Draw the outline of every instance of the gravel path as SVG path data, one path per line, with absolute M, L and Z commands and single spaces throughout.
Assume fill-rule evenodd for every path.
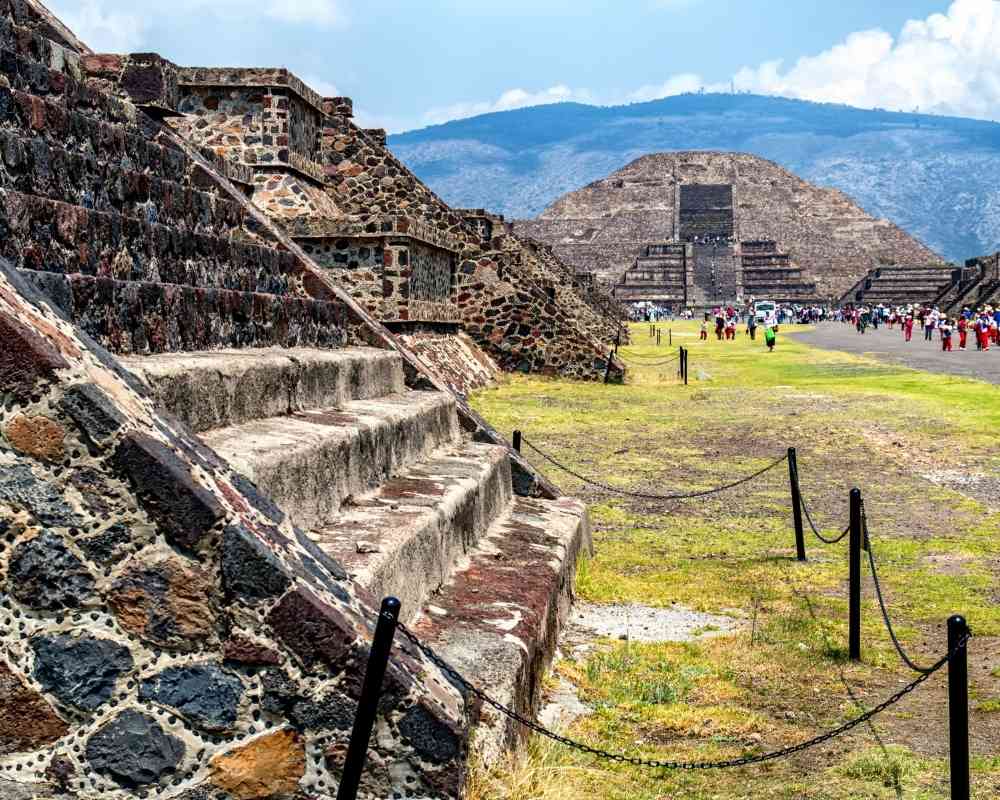
M 1000 347 L 991 347 L 990 352 L 980 352 L 975 349 L 972 336 L 969 337 L 969 349 L 962 351 L 957 350 L 957 333 L 954 338 L 955 351 L 942 352 L 939 338 L 935 337 L 933 342 L 924 341 L 922 330 L 914 330 L 913 341 L 905 343 L 898 328 L 890 331 L 886 328 L 870 329 L 862 336 L 849 325 L 837 323 L 824 323 L 817 326 L 815 330 L 790 333 L 796 340 L 822 348 L 872 356 L 881 360 L 931 372 L 951 374 L 974 378 L 993 383 L 1000 383 Z

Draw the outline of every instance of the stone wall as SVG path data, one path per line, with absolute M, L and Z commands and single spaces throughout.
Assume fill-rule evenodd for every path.
M 327 557 L 249 482 L 177 424 L 158 417 L 140 384 L 53 312 L 8 268 L 0 264 L 0 390 L 8 400 L 0 414 L 0 572 L 5 598 L 0 618 L 4 647 L 0 668 L 0 797 L 108 800 L 141 797 L 303 798 L 329 795 L 338 783 L 375 616 L 338 563 Z M 363 784 L 369 796 L 458 796 L 468 726 L 463 698 L 433 666 L 402 642 L 390 669 Z

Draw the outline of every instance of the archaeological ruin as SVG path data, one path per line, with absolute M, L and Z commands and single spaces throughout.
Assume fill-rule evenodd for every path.
M 747 154 L 707 152 L 677 152 L 643 156 L 606 178 L 566 195 L 552 204 L 535 220 L 516 220 L 514 230 L 549 244 L 555 254 L 581 272 L 589 272 L 613 288 L 614 297 L 624 303 L 651 302 L 670 308 L 700 308 L 724 302 L 762 298 L 783 302 L 836 302 L 849 293 L 867 273 L 881 267 L 920 268 L 935 285 L 950 283 L 951 275 L 945 260 L 888 221 L 873 219 L 841 192 L 811 185 L 770 161 Z
M 466 402 L 464 393 L 493 382 L 501 370 L 614 382 L 625 376 L 613 350 L 622 337 L 617 302 L 548 247 L 483 209 L 451 209 L 387 150 L 384 132 L 357 127 L 349 98 L 323 98 L 285 69 L 183 69 L 158 54 L 95 54 L 36 0 L 0 0 L 0 581 L 0 796 L 7 800 L 280 800 L 314 800 L 336 794 L 380 596 L 402 599 L 402 619 L 435 649 L 503 702 L 531 715 L 573 593 L 576 558 L 590 546 L 587 509 L 539 476 Z M 524 733 L 465 693 L 413 647 L 400 640 L 390 666 L 362 788 L 365 797 L 458 797 L 470 757 L 493 761 Z

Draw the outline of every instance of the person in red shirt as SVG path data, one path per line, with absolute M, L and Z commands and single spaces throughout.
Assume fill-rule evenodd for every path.
M 959 335 L 959 350 L 966 350 L 968 331 L 968 320 L 961 314 L 958 319 L 957 327 Z

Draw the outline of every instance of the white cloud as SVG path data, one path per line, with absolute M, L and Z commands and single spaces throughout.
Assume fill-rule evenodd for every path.
M 626 99 L 630 102 L 644 102 L 654 100 L 687 92 L 696 92 L 704 86 L 703 79 L 699 75 L 692 73 L 683 73 L 671 77 L 661 84 L 657 85 L 645 85 L 629 93 Z
M 843 42 L 817 55 L 801 58 L 785 70 L 779 61 L 741 69 L 734 78 L 737 89 L 819 101 L 840 102 L 863 107 L 881 107 L 897 110 L 915 110 L 995 119 L 1000 118 L 1000 3 L 995 0 L 955 0 L 945 13 L 907 22 L 896 38 L 881 30 L 868 30 L 851 34 Z
M 519 88 L 506 90 L 494 101 L 462 102 L 442 107 L 433 108 L 424 113 L 421 120 L 423 125 L 439 124 L 450 120 L 459 119 L 488 113 L 512 110 L 519 108 L 571 101 L 585 103 L 595 103 L 595 98 L 588 89 L 574 89 L 563 84 L 559 84 L 537 92 L 532 92 Z
M 69 2 L 52 3 L 52 9 L 81 40 L 97 52 L 135 52 L 140 46 L 143 40 L 146 26 L 143 16 L 124 10 L 108 8 L 111 4 L 97 0 L 69 0 Z
M 300 76 L 303 82 L 323 97 L 335 97 L 342 96 L 336 85 L 314 74 L 305 74 Z
M 308 25 L 324 28 L 343 27 L 347 22 L 345 7 L 346 0 L 260 0 L 259 7 L 253 8 L 253 3 L 246 0 L 173 0 L 167 3 L 156 1 L 143 4 L 142 0 L 47 0 L 50 7 L 81 39 L 97 52 L 134 52 L 143 47 L 147 30 L 158 20 L 183 15 L 196 16 L 200 18 L 213 17 L 217 20 L 229 20 L 255 13 L 265 18 L 291 25 Z

